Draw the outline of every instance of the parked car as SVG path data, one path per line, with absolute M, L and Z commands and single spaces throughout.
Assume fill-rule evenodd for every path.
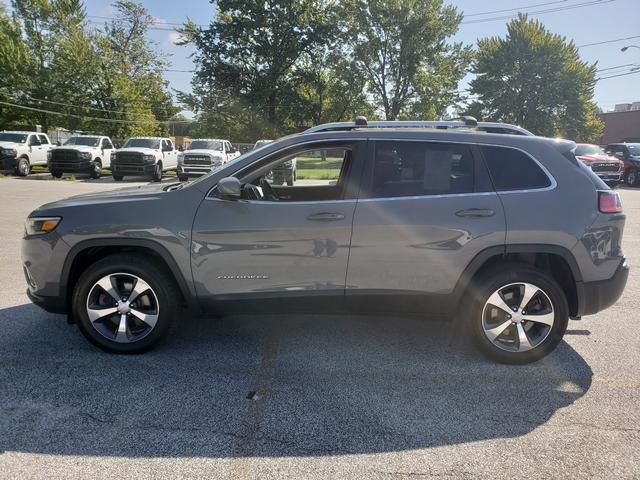
M 273 142 L 273 140 L 266 139 L 263 139 L 256 141 L 253 148 L 254 150 L 269 144 Z
M 114 180 L 121 181 L 126 176 L 149 176 L 153 182 L 160 182 L 164 171 L 177 170 L 177 152 L 170 138 L 156 137 L 134 137 L 127 140 L 123 147 L 112 153 L 111 158 L 112 173 Z
M 630 186 L 637 186 L 640 182 L 640 143 L 612 143 L 605 146 L 605 151 L 609 154 L 615 156 L 624 162 L 624 179 L 626 184 Z
M 0 170 L 7 171 L 12 171 L 19 176 L 25 176 L 29 174 L 33 165 L 47 165 L 47 152 L 52 146 L 50 139 L 46 134 L 33 132 L 15 131 L 2 131 L 0 134 Z
M 185 181 L 190 177 L 197 177 L 203 175 L 220 166 L 232 160 L 240 155 L 237 149 L 228 140 L 216 139 L 193 139 L 187 150 L 178 154 L 178 167 L 177 171 L 178 177 L 181 181 Z
M 113 144 L 110 138 L 105 136 L 82 135 L 80 136 L 72 136 L 65 142 L 64 146 L 54 147 L 48 153 L 48 167 L 51 174 L 54 178 L 59 178 L 65 173 L 75 173 L 88 174 L 95 179 L 100 178 L 103 168 L 110 168 L 110 162 L 111 154 L 114 150 Z
M 226 308 L 227 300 L 243 300 L 263 311 L 270 305 L 292 311 L 298 301 L 319 311 L 352 309 L 381 311 L 410 310 L 428 318 L 446 316 L 462 322 L 458 331 L 472 337 L 482 352 L 502 363 L 531 363 L 549 353 L 562 341 L 569 319 L 597 313 L 615 303 L 626 285 L 629 269 L 621 248 L 625 219 L 619 195 L 574 156 L 574 142 L 519 135 L 484 133 L 473 128 L 476 122 L 368 122 L 361 118 L 354 122 L 318 126 L 248 153 L 194 181 L 80 196 L 44 205 L 29 215 L 21 249 L 29 299 L 50 312 L 68 313 L 89 341 L 106 350 L 125 353 L 142 351 L 156 344 L 180 318 L 183 306 L 204 314 Z M 291 158 L 325 150 L 343 154 L 339 180 L 321 186 L 275 186 L 266 181 L 266 174 Z
M 594 171 L 603 181 L 612 186 L 617 185 L 622 179 L 624 171 L 624 163 L 615 157 L 606 153 L 603 148 L 597 145 L 578 143 L 574 153 L 579 160 Z

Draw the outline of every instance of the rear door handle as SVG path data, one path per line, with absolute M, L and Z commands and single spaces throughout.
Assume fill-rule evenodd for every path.
M 482 209 L 473 208 L 469 209 L 461 210 L 456 212 L 456 215 L 460 217 L 490 217 L 495 215 L 495 211 L 488 209 Z
M 307 217 L 308 220 L 315 221 L 325 221 L 323 222 L 331 221 L 335 221 L 342 220 L 346 217 L 342 214 L 338 213 L 323 212 L 323 213 L 312 214 Z

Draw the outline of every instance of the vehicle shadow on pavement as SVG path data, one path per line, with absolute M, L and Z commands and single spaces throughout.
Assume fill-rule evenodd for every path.
M 82 455 L 124 457 L 257 457 L 334 455 L 401 451 L 524 435 L 548 421 L 556 411 L 573 403 L 591 387 L 592 371 L 579 354 L 564 341 L 553 354 L 541 362 L 526 366 L 505 366 L 492 363 L 479 356 L 446 325 L 419 319 L 390 316 L 236 315 L 218 319 L 184 319 L 164 344 L 145 355 L 123 356 L 104 353 L 85 342 L 75 327 L 69 327 L 61 316 L 47 314 L 31 305 L 0 309 L 0 450 L 58 455 Z

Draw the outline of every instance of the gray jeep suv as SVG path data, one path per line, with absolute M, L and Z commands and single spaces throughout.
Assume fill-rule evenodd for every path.
M 625 220 L 619 196 L 573 156 L 574 142 L 539 138 L 510 125 L 463 122 L 371 122 L 361 118 L 352 123 L 327 124 L 277 141 L 247 153 L 190 183 L 131 188 L 108 193 L 79 196 L 42 206 L 28 217 L 21 252 L 30 299 L 48 311 L 66 313 L 90 341 L 108 352 L 138 352 L 155 345 L 179 319 L 182 307 L 206 314 L 238 303 L 263 312 L 272 303 L 280 309 L 294 305 L 343 311 L 348 308 L 391 312 L 397 309 L 433 316 L 455 318 L 485 354 L 502 363 L 524 363 L 538 360 L 559 345 L 570 319 L 595 313 L 615 303 L 627 282 L 628 268 L 620 246 Z M 293 158 L 324 151 L 339 159 L 338 179 L 320 183 L 298 181 L 294 186 L 271 185 L 266 174 Z

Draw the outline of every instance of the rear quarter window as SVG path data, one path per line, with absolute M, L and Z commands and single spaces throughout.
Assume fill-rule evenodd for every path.
M 522 151 L 506 147 L 488 146 L 482 146 L 481 149 L 495 188 L 498 191 L 507 191 L 537 189 L 545 188 L 551 185 L 550 179 L 537 163 L 530 157 Z

